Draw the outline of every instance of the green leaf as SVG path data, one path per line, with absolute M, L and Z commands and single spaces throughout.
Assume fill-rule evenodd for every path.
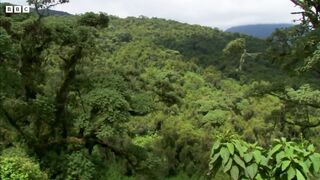
M 223 160 L 223 165 L 224 165 L 228 162 L 230 155 L 230 154 L 227 148 L 223 147 L 220 149 L 220 154 Z
M 248 174 L 251 179 L 255 179 L 253 178 L 257 175 L 258 169 L 258 165 L 255 163 L 252 164 L 246 168 Z
M 315 148 L 313 144 L 312 144 L 308 146 L 307 150 L 311 152 L 315 152 Z
M 280 163 L 285 156 L 286 158 L 285 154 L 286 153 L 282 151 L 280 152 L 276 155 L 276 159 L 277 163 Z
M 288 157 L 293 157 L 294 155 L 294 150 L 291 148 L 285 148 L 285 155 Z
M 267 166 L 268 166 L 268 159 L 266 157 L 262 156 L 261 155 L 261 160 L 260 165 Z
M 245 169 L 246 169 L 245 163 L 244 163 L 242 159 L 241 161 L 241 158 L 237 155 L 235 153 L 234 157 L 234 161 L 240 166 Z
M 300 153 L 304 153 L 306 151 L 303 149 L 301 149 L 301 147 L 295 145 L 295 146 L 292 147 L 294 150 Z
M 301 160 L 294 159 L 294 163 L 295 161 L 301 168 L 302 166 L 303 171 L 306 173 L 310 172 L 309 171 L 309 169 L 305 163 Z
M 288 176 L 288 180 L 290 180 L 294 178 L 296 174 L 295 170 L 291 165 L 287 172 Z
M 296 174 L 297 180 L 305 180 L 305 178 L 301 172 L 297 169 L 296 170 Z
M 311 153 L 312 152 L 305 151 L 303 154 L 304 157 L 308 157 Z
M 211 150 L 211 155 L 212 157 L 215 153 L 215 149 L 216 151 L 221 145 L 220 141 L 216 141 L 213 146 Z
M 227 143 L 227 147 L 231 155 L 235 154 L 234 153 L 234 145 L 231 143 Z
M 213 146 L 212 149 L 214 150 L 219 148 L 221 144 L 220 141 L 216 141 Z
M 255 180 L 264 180 L 264 178 L 262 178 L 262 177 L 259 173 L 255 178 Z
M 281 141 L 284 142 L 286 142 L 286 138 L 285 137 L 281 137 Z
M 235 147 L 238 151 L 240 156 L 243 157 L 244 156 L 244 152 L 241 143 L 239 141 L 235 141 Z
M 260 151 L 256 150 L 253 152 L 253 155 L 255 159 L 258 164 L 261 162 L 262 155 Z
M 225 173 L 231 169 L 233 160 L 230 158 L 228 162 L 225 166 L 223 170 L 224 172 Z
M 282 162 L 281 170 L 283 171 L 288 168 L 289 164 L 290 166 L 291 161 L 287 160 Z
M 237 166 L 232 166 L 232 168 L 230 172 L 231 174 L 232 179 L 234 180 L 238 180 L 239 176 L 239 170 Z
M 274 153 L 275 153 L 281 149 L 282 145 L 283 144 L 277 144 L 276 146 L 272 148 L 272 149 L 268 154 L 270 158 Z
M 311 155 L 309 158 L 311 161 L 313 165 L 313 168 L 316 173 L 318 173 L 320 169 L 320 158 L 315 156 L 316 155 Z
M 215 154 L 213 158 L 212 157 L 209 164 L 212 166 L 213 166 L 213 165 L 220 156 L 220 154 Z
M 251 153 L 247 153 L 249 154 L 245 154 L 244 157 L 245 162 L 248 163 L 252 160 L 253 156 Z

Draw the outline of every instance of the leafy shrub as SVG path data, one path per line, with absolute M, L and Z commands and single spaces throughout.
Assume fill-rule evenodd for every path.
M 5 180 L 25 180 L 29 179 L 38 180 L 43 180 L 48 179 L 46 174 L 45 173 L 41 171 L 39 164 L 37 163 L 29 157 L 19 149 L 7 149 L 0 157 L 0 179 Z
M 150 113 L 154 108 L 154 99 L 150 93 L 138 93 L 140 94 L 135 94 L 131 96 L 131 105 L 132 111 L 136 114 L 140 115 L 144 115 Z
M 102 13 L 98 14 L 96 14 L 92 12 L 88 12 L 83 15 L 82 16 L 78 21 L 80 25 L 88 26 L 101 27 L 107 27 L 109 22 L 109 17 Z
M 290 180 L 293 179 L 302 180 L 309 179 L 309 177 L 317 177 L 320 169 L 320 154 L 315 151 L 315 147 L 312 145 L 299 144 L 294 142 L 288 142 L 284 137 L 280 140 L 276 140 L 272 147 L 269 149 L 264 149 L 254 144 L 249 144 L 239 139 L 232 135 L 226 135 L 221 136 L 212 147 L 211 158 L 209 165 L 210 174 L 214 176 L 221 167 L 224 173 L 228 173 L 234 180 L 243 179 L 256 179 L 260 180 L 265 179 L 286 179 Z
M 67 156 L 67 167 L 66 173 L 67 171 L 66 179 L 79 179 L 86 180 L 93 179 L 95 174 L 95 165 L 86 157 L 84 153 L 80 152 L 75 152 Z
M 272 176 L 282 180 L 282 178 L 289 179 L 293 179 L 296 177 L 298 180 L 303 179 L 308 179 L 313 176 L 316 177 L 319 172 L 320 168 L 320 153 L 315 152 L 315 148 L 313 144 L 307 145 L 303 144 L 298 144 L 294 142 L 290 142 L 286 141 L 283 137 L 281 140 L 275 140 L 273 147 L 268 151 L 268 158 L 271 165 L 272 163 Z
M 206 123 L 212 124 L 214 126 L 219 126 L 223 125 L 226 120 L 231 116 L 230 112 L 218 109 L 217 110 L 211 111 L 210 111 L 203 117 L 203 121 Z

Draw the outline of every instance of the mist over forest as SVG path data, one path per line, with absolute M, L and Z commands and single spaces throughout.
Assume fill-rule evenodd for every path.
M 203 180 L 207 179 L 226 180 L 316 180 L 320 178 L 320 82 L 320 4 L 318 0 L 290 0 L 301 9 L 301 24 L 277 29 L 268 37 L 260 38 L 239 33 L 225 32 L 219 29 L 159 18 L 149 18 L 145 16 L 122 18 L 104 13 L 89 12 L 78 15 L 70 15 L 48 9 L 65 3 L 69 0 L 49 1 L 28 0 L 34 8 L 30 14 L 10 14 L 3 12 L 8 3 L 0 3 L 0 43 L 0 180 L 44 180 L 49 179 L 100 180 Z

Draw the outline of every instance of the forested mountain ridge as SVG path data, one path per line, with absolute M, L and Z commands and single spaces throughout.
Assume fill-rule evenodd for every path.
M 229 32 L 240 33 L 253 36 L 258 38 L 262 38 L 264 39 L 268 37 L 277 29 L 281 29 L 288 28 L 293 26 L 293 24 L 253 24 L 251 25 L 246 25 L 234 26 L 227 29 L 226 32 Z
M 69 16 L 73 15 L 67 12 L 54 10 L 49 9 L 48 12 L 44 12 L 42 13 L 47 13 L 47 15 L 52 16 Z M 30 11 L 33 12 L 36 10 L 33 8 L 32 7 Z
M 79 16 L 51 17 L 42 17 L 31 15 L 15 15 L 8 17 L 0 13 L 0 179 L 185 179 L 239 179 L 245 177 L 249 179 L 268 179 L 272 177 L 317 178 L 319 167 L 319 120 L 318 122 L 320 96 L 317 72 L 317 56 L 310 56 L 316 48 L 313 44 L 305 44 L 306 40 L 298 38 L 292 42 L 295 46 L 291 47 L 291 33 L 295 38 L 300 26 L 287 31 L 281 29 L 266 41 L 243 35 L 223 32 L 217 29 L 180 23 L 175 21 L 154 18 L 138 17 L 120 18 L 103 14 L 87 13 Z M 320 39 L 316 31 L 309 35 L 316 43 Z M 306 66 L 301 66 L 304 55 L 310 58 Z M 297 54 L 309 48 L 310 53 Z M 272 140 L 282 137 L 287 137 L 277 141 Z M 265 157 L 270 147 L 269 157 Z
M 197 25 L 190 25 L 170 20 L 155 18 L 149 18 L 142 16 L 138 18 L 130 17 L 124 19 L 113 17 L 110 18 L 112 22 L 110 25 L 109 29 L 120 31 L 124 31 L 132 36 L 136 39 L 147 39 L 158 46 L 168 49 L 175 50 L 182 54 L 185 58 L 189 59 L 196 58 L 198 63 L 202 65 L 211 65 L 222 56 L 222 51 L 228 42 L 237 38 L 246 38 L 248 46 L 248 51 L 257 52 L 265 48 L 266 46 L 264 41 L 248 36 L 229 33 L 225 33 L 218 29 L 214 29 Z

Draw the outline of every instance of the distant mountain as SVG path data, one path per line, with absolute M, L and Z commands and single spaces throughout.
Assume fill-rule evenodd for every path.
M 53 10 L 49 9 L 48 11 L 48 15 L 51 16 L 69 16 L 73 14 L 66 13 L 68 12 Z M 33 8 L 31 8 L 31 12 L 34 12 L 36 10 Z
M 272 34 L 276 29 L 281 28 L 287 28 L 293 26 L 293 24 L 255 24 L 253 25 L 247 25 L 235 26 L 230 28 L 225 31 L 227 32 L 231 32 L 240 33 L 256 37 L 261 38 L 266 38 Z

